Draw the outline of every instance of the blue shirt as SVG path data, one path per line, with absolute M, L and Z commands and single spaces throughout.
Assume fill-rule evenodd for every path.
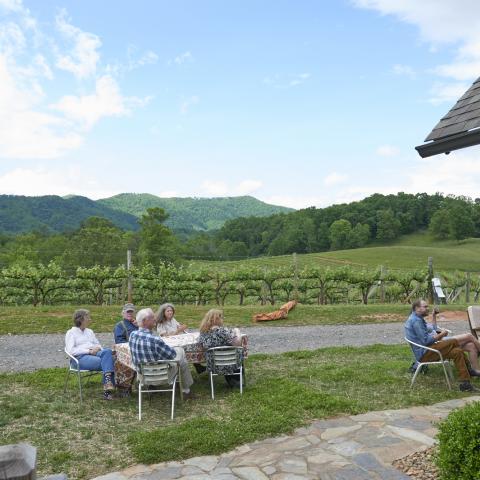
M 114 342 L 115 344 L 128 342 L 130 336 L 132 332 L 138 330 L 138 327 L 128 320 L 123 319 L 117 323 L 114 328 Z
M 137 330 L 132 332 L 129 339 L 129 344 L 131 352 L 133 364 L 137 367 L 141 364 L 150 363 L 160 360 L 173 360 L 176 356 L 176 351 L 165 343 L 160 337 L 154 336 L 148 329 L 140 328 Z
M 434 336 L 435 338 L 436 332 L 431 329 L 433 328 L 428 328 L 427 324 L 423 318 L 419 316 L 413 311 L 405 323 L 405 337 L 410 340 L 420 345 L 429 346 L 435 342 Z M 422 357 L 425 353 L 427 349 L 411 345 L 415 357 L 417 361 L 420 361 Z

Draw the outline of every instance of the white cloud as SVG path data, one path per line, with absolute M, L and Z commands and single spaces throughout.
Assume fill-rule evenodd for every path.
M 181 102 L 180 108 L 180 112 L 183 116 L 189 112 L 190 107 L 199 103 L 200 99 L 197 95 L 194 95 L 187 98 L 183 98 Z
M 262 187 L 262 182 L 257 180 L 253 180 L 249 179 L 250 180 L 245 180 L 235 187 L 235 192 L 239 195 L 247 195 L 252 193 L 256 191 Z
M 395 146 L 389 145 L 380 145 L 376 150 L 376 154 L 382 157 L 394 157 L 398 155 L 399 153 L 399 148 Z
M 87 175 L 82 167 L 78 166 L 67 166 L 58 170 L 48 169 L 41 167 L 32 169 L 26 168 L 17 168 L 1 175 L 0 176 L 0 193 L 5 194 L 34 196 L 47 195 L 55 195 L 64 196 L 70 194 L 80 195 L 95 199 L 108 197 L 120 193 L 120 191 L 106 188 L 103 182 L 100 183 Z
M 296 209 L 299 209 L 311 207 L 322 207 L 330 205 L 333 202 L 331 197 L 316 196 L 286 195 L 280 195 L 276 194 L 261 198 L 264 202 L 275 205 L 288 207 Z
M 0 25 L 0 52 L 8 56 L 11 56 L 20 53 L 25 49 L 26 45 L 26 39 L 19 25 L 13 22 L 8 22 Z
M 187 63 L 189 63 L 193 61 L 193 57 L 190 51 L 186 51 L 175 57 L 173 61 L 176 65 L 181 65 Z
M 332 186 L 340 184 L 346 182 L 348 177 L 344 174 L 340 174 L 336 172 L 332 172 L 324 178 L 323 183 L 327 186 Z
M 39 100 L 39 92 L 25 91 L 17 87 L 18 83 L 9 70 L 5 56 L 0 56 L 0 103 L 0 158 L 49 158 L 58 157 L 68 150 L 79 147 L 82 142 L 82 137 L 76 133 L 69 130 L 67 122 L 58 116 L 42 112 L 34 107 Z
M 128 114 L 129 112 L 125 105 L 125 100 L 120 93 L 119 88 L 116 82 L 111 76 L 106 75 L 96 80 L 96 86 L 95 93 L 79 97 L 71 95 L 62 97 L 58 103 L 51 106 L 54 109 L 62 112 L 66 117 L 79 122 L 86 129 L 91 129 L 103 116 L 120 116 Z
M 178 197 L 180 196 L 177 191 L 173 190 L 169 190 L 171 191 L 163 191 L 158 194 L 159 197 L 163 198 L 167 198 Z
M 455 151 L 448 155 L 437 156 L 434 158 L 423 159 L 419 161 L 418 166 L 409 176 L 409 181 L 410 191 L 415 192 L 424 191 L 428 193 L 442 192 L 446 194 L 451 194 L 469 196 L 473 198 L 480 197 L 479 187 L 480 181 L 480 150 L 477 146 L 466 151 Z
M 471 81 L 478 77 L 480 70 L 480 3 L 476 0 L 441 0 L 352 0 L 353 4 L 358 7 L 375 10 L 384 15 L 393 15 L 403 21 L 418 27 L 422 38 L 435 49 L 440 45 L 451 44 L 455 46 L 456 50 L 455 58 L 451 63 L 437 66 L 433 71 L 435 74 L 458 81 Z M 432 103 L 439 103 L 452 100 L 448 90 L 458 88 L 458 84 L 453 83 L 452 85 L 445 85 L 439 90 L 444 90 L 445 94 L 440 93 L 432 98 Z
M 458 100 L 466 91 L 470 85 L 463 83 L 443 83 L 437 82 L 431 87 L 429 102 L 434 105 L 438 105 L 447 102 L 452 104 Z
M 205 180 L 201 185 L 203 189 L 207 195 L 216 196 L 226 196 L 229 190 L 226 183 L 222 181 Z
M 270 76 L 264 77 L 263 82 L 264 84 L 272 86 L 278 89 L 286 89 L 294 87 L 301 85 L 307 81 L 311 77 L 311 73 L 305 73 L 285 75 L 281 75 L 277 74 Z
M 395 64 L 392 68 L 392 72 L 396 75 L 402 76 L 406 76 L 412 79 L 416 77 L 416 73 L 412 66 L 408 66 L 410 65 Z
M 80 79 L 89 77 L 95 74 L 100 55 L 98 51 L 101 46 L 101 42 L 98 36 L 92 33 L 85 32 L 71 24 L 65 8 L 56 17 L 56 25 L 58 30 L 63 34 L 65 38 L 74 44 L 69 54 L 64 55 L 58 52 L 57 59 L 57 67 L 70 72 Z

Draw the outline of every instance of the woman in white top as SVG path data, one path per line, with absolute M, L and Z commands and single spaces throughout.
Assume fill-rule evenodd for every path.
M 175 308 L 172 304 L 168 303 L 163 303 L 159 308 L 156 315 L 157 333 L 163 337 L 182 334 L 186 332 L 187 326 L 178 322 L 174 317 L 175 312 Z
M 65 334 L 66 351 L 78 360 L 80 369 L 94 371 L 103 371 L 104 399 L 109 400 L 113 399 L 111 392 L 115 390 L 114 383 L 114 365 L 111 349 L 103 349 L 95 335 L 91 329 L 87 328 L 91 321 L 90 312 L 85 309 L 79 309 L 74 312 L 73 319 L 74 326 Z M 72 359 L 72 365 L 74 364 Z
M 186 333 L 187 325 L 181 324 L 174 318 L 175 308 L 171 303 L 164 303 L 159 308 L 156 315 L 157 332 L 159 336 L 166 337 Z M 200 374 L 206 371 L 206 367 L 198 363 L 193 363 L 195 370 Z

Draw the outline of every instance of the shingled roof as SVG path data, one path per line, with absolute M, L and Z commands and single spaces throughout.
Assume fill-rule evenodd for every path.
M 450 153 L 450 151 L 480 144 L 480 76 L 453 107 L 439 122 L 425 140 L 426 144 L 415 147 L 421 157 L 427 157 L 441 153 Z

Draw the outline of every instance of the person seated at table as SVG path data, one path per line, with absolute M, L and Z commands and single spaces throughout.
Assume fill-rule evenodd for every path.
M 169 303 L 164 303 L 159 308 L 156 314 L 156 318 L 157 332 L 160 336 L 165 337 L 186 333 L 187 326 L 178 322 L 174 317 L 175 311 L 175 306 Z M 197 373 L 200 374 L 206 371 L 206 367 L 199 363 L 193 363 L 194 367 Z
M 224 319 L 223 311 L 216 309 L 211 309 L 205 315 L 200 325 L 200 332 L 199 341 L 205 350 L 215 347 L 226 346 L 242 346 L 241 334 L 238 328 L 231 329 L 223 325 Z M 216 371 L 224 375 L 227 383 L 231 388 L 239 385 L 239 375 L 232 375 L 240 371 L 233 366 L 217 366 Z M 206 353 L 207 365 L 208 370 L 213 369 L 213 356 L 208 352 Z
M 66 351 L 78 360 L 80 369 L 94 371 L 103 371 L 104 400 L 113 400 L 112 393 L 115 389 L 114 380 L 114 366 L 112 354 L 112 350 L 107 348 L 103 349 L 92 330 L 87 328 L 91 321 L 90 311 L 84 309 L 77 309 L 73 315 L 73 320 L 74 326 L 67 332 L 65 337 Z M 72 360 L 72 365 L 76 366 Z
M 156 314 L 156 320 L 157 332 L 160 336 L 165 337 L 181 334 L 186 332 L 187 326 L 178 322 L 174 317 L 175 311 L 175 306 L 169 303 L 165 303 L 160 305 L 159 309 Z
M 162 338 L 151 333 L 155 325 L 155 314 L 151 308 L 146 308 L 139 311 L 136 316 L 138 330 L 131 333 L 129 340 L 129 344 L 132 357 L 132 361 L 136 368 L 143 364 L 149 363 L 153 363 L 160 360 L 174 360 L 178 362 L 180 370 L 182 382 L 181 382 L 184 399 L 190 399 L 195 397 L 190 390 L 190 387 L 193 383 L 193 379 L 186 359 L 184 350 L 180 347 L 171 347 L 164 342 Z
M 135 319 L 135 306 L 131 303 L 126 303 L 122 309 L 122 320 L 116 323 L 114 330 L 114 344 L 128 343 L 129 336 L 133 331 L 138 330 Z M 115 359 L 114 368 L 115 366 L 115 379 L 118 395 L 123 398 L 130 396 L 135 378 L 135 371 L 122 363 Z

